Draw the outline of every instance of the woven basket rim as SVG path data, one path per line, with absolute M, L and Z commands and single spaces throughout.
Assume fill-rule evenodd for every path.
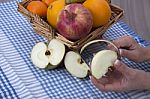
M 43 19 L 39 17 L 39 16 L 32 13 L 27 10 L 26 7 L 29 2 L 34 1 L 32 0 L 25 0 L 21 2 L 16 3 L 18 4 L 18 8 L 17 10 L 22 14 L 27 17 L 27 18 L 32 25 L 34 30 L 40 35 L 41 35 L 47 38 L 49 41 L 54 38 L 61 40 L 65 45 L 72 49 L 79 49 L 86 43 L 92 40 L 96 39 L 102 35 L 108 28 L 119 20 L 123 17 L 124 13 L 123 9 L 120 8 L 120 7 L 110 3 L 109 5 L 110 5 L 112 12 L 112 18 L 114 19 L 112 19 L 105 25 L 97 28 L 89 33 L 89 35 L 82 39 L 78 40 L 74 42 L 67 39 L 61 35 L 51 26 Z M 111 2 L 111 0 L 108 1 Z M 114 13 L 114 17 L 113 15 Z

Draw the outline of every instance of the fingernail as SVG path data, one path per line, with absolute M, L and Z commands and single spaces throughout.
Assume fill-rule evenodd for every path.
M 91 76 L 88 77 L 91 79 Z
M 112 47 L 110 46 L 112 45 L 108 44 L 108 48 Z
M 118 60 L 117 59 L 114 63 L 115 66 L 119 66 L 120 65 L 120 61 Z
M 120 55 L 122 55 L 123 51 L 123 49 L 119 49 Z

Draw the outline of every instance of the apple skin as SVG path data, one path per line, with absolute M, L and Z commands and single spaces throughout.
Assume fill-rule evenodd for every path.
M 65 7 L 62 11 L 61 10 L 57 20 L 57 29 L 60 34 L 68 39 L 73 41 L 78 40 L 82 38 L 83 38 L 89 34 L 92 28 L 93 23 L 93 19 L 92 15 L 89 10 L 85 8 L 82 4 L 78 4 L 74 3 L 76 4 L 70 4 L 66 6 Z

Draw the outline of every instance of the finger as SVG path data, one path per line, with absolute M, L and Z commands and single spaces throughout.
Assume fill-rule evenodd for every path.
M 127 49 L 132 46 L 132 38 L 129 36 L 125 36 L 118 38 L 118 39 L 113 41 L 112 43 L 118 48 L 123 48 Z M 115 51 L 117 50 L 113 47 L 115 46 L 112 46 L 110 43 L 107 47 L 107 48 Z
M 103 85 L 108 83 L 109 81 L 107 77 L 103 77 L 97 81 L 102 84 L 103 84 Z
M 133 56 L 133 52 L 128 50 L 122 49 L 118 50 L 120 51 L 120 55 L 123 57 L 125 57 L 129 59 L 131 59 Z
M 119 39 L 113 41 L 113 43 L 119 48 L 123 48 L 121 47 L 125 48 L 127 47 L 127 48 L 131 46 L 132 46 L 132 38 L 129 36 L 122 36 L 124 37 L 120 37 Z
M 117 50 L 113 45 L 109 44 L 108 43 L 107 48 L 114 51 L 118 51 Z M 116 47 L 117 47 L 117 46 L 116 45 Z
M 123 91 L 123 87 L 122 89 L 121 86 L 112 84 L 106 84 L 104 87 L 104 91 L 112 91 L 119 92 Z
M 125 64 L 118 60 L 117 59 L 114 63 L 114 65 L 115 69 L 122 73 L 123 75 L 127 75 L 129 71 L 129 66 L 128 68 Z
M 96 79 L 92 76 L 90 78 L 93 84 L 100 90 L 105 91 L 105 89 L 104 84 L 101 83 Z
M 96 87 L 97 88 L 102 91 L 118 91 L 121 90 L 117 87 L 119 86 L 115 86 L 112 84 L 103 84 L 93 77 L 91 77 L 91 80 L 92 82 Z

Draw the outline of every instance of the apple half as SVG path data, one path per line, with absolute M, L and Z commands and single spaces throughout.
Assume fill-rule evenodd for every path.
M 105 75 L 108 71 L 109 67 L 113 66 L 113 62 L 118 58 L 118 56 L 117 52 L 110 50 L 102 50 L 98 52 L 94 55 L 94 56 L 91 62 L 91 66 L 89 66 L 83 61 L 81 61 L 82 59 L 79 53 L 71 51 L 66 54 L 64 62 L 65 64 L 66 69 L 74 76 L 81 78 L 83 78 L 87 76 L 89 74 L 93 75 L 95 78 L 99 79 L 103 76 L 105 76 Z M 80 53 L 82 53 L 82 52 L 85 48 L 91 44 L 101 41 L 106 41 L 104 40 L 94 40 L 86 44 L 81 48 Z M 109 41 L 107 41 L 105 42 L 109 43 Z M 114 44 L 115 48 L 118 48 L 115 46 Z M 90 71 L 90 73 L 87 72 Z
M 100 52 L 96 53 L 92 60 L 91 65 L 91 72 L 94 77 L 98 79 L 100 79 L 103 75 L 104 77 L 107 72 L 108 72 L 108 68 L 112 66 L 113 66 L 113 62 L 117 59 L 117 53 L 115 51 L 109 50 L 101 50 L 103 51 L 98 51 Z
M 31 55 L 31 59 L 34 65 L 40 68 L 44 68 L 53 69 L 57 67 L 61 62 L 62 61 L 65 54 L 65 45 L 63 43 L 56 39 L 52 39 L 47 46 L 44 42 L 40 42 L 35 45 L 32 50 Z
M 79 78 L 83 78 L 87 76 L 88 72 L 90 69 L 87 64 L 83 61 L 79 53 L 72 51 L 68 51 L 70 52 L 67 52 L 65 57 L 64 62 L 66 68 L 68 72 L 74 76 L 78 77 Z

